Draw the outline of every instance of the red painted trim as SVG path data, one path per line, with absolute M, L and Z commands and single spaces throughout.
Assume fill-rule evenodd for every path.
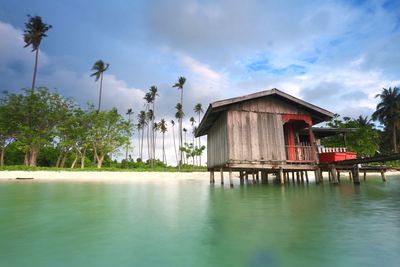
M 292 120 L 297 121 L 304 121 L 307 125 L 312 126 L 312 121 L 309 115 L 301 114 L 283 114 L 282 117 L 283 123 L 286 123 Z

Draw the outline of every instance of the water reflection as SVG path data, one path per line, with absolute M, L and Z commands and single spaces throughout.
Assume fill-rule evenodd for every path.
M 0 266 L 214 266 L 376 266 L 383 261 L 393 267 L 400 259 L 398 238 L 400 234 L 400 180 L 396 178 L 386 184 L 371 179 L 359 186 L 343 181 L 339 186 L 307 184 L 286 186 L 266 185 L 252 185 L 236 186 L 232 189 L 219 185 L 209 186 L 207 181 L 196 180 L 186 181 L 180 180 L 154 183 L 146 181 L 135 183 L 39 183 L 35 182 L 21 183 L 9 182 L 0 184 L 0 248 L 2 252 Z

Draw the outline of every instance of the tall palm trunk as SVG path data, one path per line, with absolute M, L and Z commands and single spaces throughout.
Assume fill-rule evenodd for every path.
M 178 156 L 176 148 L 175 136 L 174 131 L 174 126 L 172 126 L 173 139 L 174 147 L 175 154 L 177 165 L 179 165 Z
M 396 153 L 398 152 L 397 143 L 397 132 L 396 125 L 394 122 L 393 127 L 393 138 L 394 152 Z
M 179 168 L 180 170 L 183 160 L 183 154 L 181 150 L 181 149 L 183 146 L 183 129 L 182 125 L 183 119 L 183 114 L 179 119 L 179 133 L 180 135 L 179 150 L 180 159 L 179 164 Z M 183 87 L 181 90 L 181 104 L 182 114 L 183 112 Z
M 147 141 L 148 157 L 149 161 L 151 161 L 150 152 L 150 142 L 149 144 L 150 140 L 149 136 L 150 132 L 149 134 L 150 130 L 150 126 L 148 123 L 147 128 Z
M 201 147 L 201 137 L 200 136 L 198 137 L 199 141 L 199 150 Z M 201 166 L 201 153 L 199 156 L 199 166 Z M 198 122 L 200 127 L 200 111 L 199 113 L 199 117 Z
M 101 112 L 100 111 L 101 102 L 102 90 L 103 72 L 102 74 L 101 72 L 100 77 L 100 84 L 99 97 L 98 108 L 97 113 Z
M 37 69 L 38 61 L 39 46 L 36 50 L 35 57 L 34 70 L 33 74 L 32 85 L 31 94 L 33 95 L 35 90 L 36 78 Z
M 165 149 L 165 145 L 164 147 L 165 141 L 165 132 L 163 132 L 162 135 L 163 135 L 162 138 L 162 143 L 163 157 L 163 161 L 166 165 L 167 162 L 166 160 Z
M 144 138 L 144 125 L 143 125 L 142 129 L 142 133 L 141 140 L 142 138 L 141 145 L 141 152 L 140 157 L 143 161 L 143 152 Z

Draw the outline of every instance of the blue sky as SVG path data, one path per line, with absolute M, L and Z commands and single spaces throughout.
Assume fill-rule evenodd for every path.
M 375 95 L 384 87 L 400 85 L 400 1 L 280 1 L 232 0 L 210 1 L 206 0 L 132 1 L 123 0 L 97 1 L 61 0 L 57 1 L 21 0 L 10 1 L 0 0 L 0 90 L 16 91 L 30 85 L 34 54 L 23 48 L 22 33 L 27 14 L 39 15 L 53 27 L 41 47 L 38 77 L 38 85 L 43 85 L 75 98 L 82 104 L 96 101 L 99 87 L 89 75 L 92 64 L 99 58 L 112 64 L 105 77 L 104 92 L 104 108 L 115 106 L 123 111 L 132 106 L 136 114 L 143 108 L 143 95 L 152 84 L 158 86 L 160 93 L 158 111 L 164 118 L 171 119 L 174 113 L 173 108 L 180 95 L 171 85 L 182 75 L 186 77 L 185 99 L 188 119 L 195 103 L 200 102 L 206 106 L 209 102 L 272 88 L 277 88 L 332 111 L 346 116 L 370 115 L 376 105 Z

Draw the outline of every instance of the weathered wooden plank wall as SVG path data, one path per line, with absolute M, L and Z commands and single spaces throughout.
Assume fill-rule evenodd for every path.
M 268 96 L 270 97 L 261 98 L 243 102 L 235 104 L 229 107 L 229 110 L 240 110 L 244 111 L 263 112 L 267 113 L 288 114 L 309 114 L 308 112 L 301 108 L 291 104 L 283 101 L 278 98 L 273 96 Z
M 282 161 L 286 160 L 283 126 L 282 119 L 280 114 L 265 113 L 261 113 L 245 111 L 229 110 L 227 118 L 228 141 L 229 151 L 229 160 L 237 162 L 262 161 Z
M 229 160 L 228 155 L 227 132 L 227 116 L 224 112 L 220 117 L 214 124 L 211 128 L 208 134 L 207 139 L 207 166 L 210 168 L 215 167 L 219 167 L 225 164 Z

